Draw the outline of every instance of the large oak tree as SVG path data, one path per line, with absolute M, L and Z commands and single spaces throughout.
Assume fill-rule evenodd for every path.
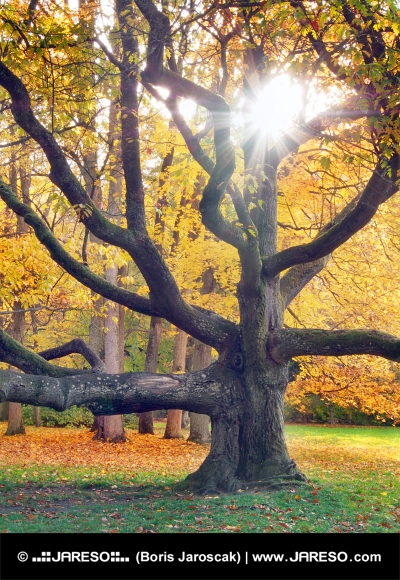
M 234 491 L 241 487 L 304 479 L 286 450 L 282 409 L 290 359 L 304 355 L 332 356 L 370 354 L 400 361 L 400 339 L 377 329 L 290 328 L 284 321 L 284 312 L 303 289 L 328 263 L 331 255 L 369 223 L 380 206 L 396 194 L 399 161 L 398 64 L 400 21 L 394 1 L 360 0 L 325 2 L 235 0 L 219 2 L 177 0 L 158 4 L 150 0 L 116 0 L 114 25 L 103 31 L 92 14 L 100 9 L 95 2 L 86 5 L 90 14 L 87 25 L 64 8 L 33 0 L 28 5 L 2 6 L 3 35 L 0 75 L 5 115 L 10 110 L 16 125 L 43 150 L 49 169 L 48 178 L 75 209 L 79 221 L 96 237 L 125 251 L 135 263 L 149 288 L 147 296 L 113 285 L 68 252 L 36 209 L 21 201 L 4 178 L 0 183 L 0 195 L 7 205 L 31 227 L 54 261 L 91 290 L 136 312 L 166 320 L 217 351 L 219 360 L 200 372 L 172 375 L 146 373 L 104 374 L 100 361 L 81 340 L 36 355 L 1 330 L 0 358 L 25 373 L 0 371 L 0 399 L 49 406 L 60 411 L 72 405 L 85 405 L 97 415 L 151 411 L 160 408 L 182 409 L 211 416 L 212 440 L 210 453 L 201 467 L 186 480 L 197 491 Z M 144 95 L 150 95 L 164 106 L 206 179 L 198 209 L 208 233 L 236 250 L 242 272 L 237 287 L 239 322 L 188 302 L 148 231 L 140 142 Z M 126 226 L 115 223 L 96 204 L 76 176 L 57 129 L 57 103 L 52 93 L 47 102 L 39 97 L 38 74 L 35 83 L 21 72 L 35 56 L 44 70 L 57 60 L 72 86 L 79 85 L 81 70 L 92 68 L 90 76 L 95 92 L 101 78 L 119 79 L 118 102 L 121 109 L 121 136 Z M 278 243 L 280 179 L 289 179 L 307 143 L 320 151 L 320 170 L 331 172 L 330 155 L 362 169 L 354 183 L 351 168 L 345 193 L 327 217 L 310 218 L 309 237 L 288 247 Z M 290 129 L 271 139 L 262 128 L 262 117 L 255 121 L 252 112 L 269 79 L 287 73 L 302 86 L 305 105 Z M 197 131 L 182 113 L 178 103 L 188 98 L 208 113 L 206 125 Z M 82 352 L 93 368 L 91 372 L 69 369 L 47 362 L 71 352 Z M 237 97 L 242 90 L 244 123 L 240 148 L 232 131 L 231 106 Z M 325 94 L 326 110 L 316 113 L 316 94 Z M 235 164 L 241 165 L 243 187 L 239 187 Z

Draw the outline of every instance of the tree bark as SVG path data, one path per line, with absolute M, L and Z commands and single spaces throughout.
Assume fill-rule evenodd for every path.
M 105 322 L 105 334 L 104 338 L 105 358 L 105 365 L 108 373 L 119 373 L 122 365 L 119 360 L 120 351 L 119 342 L 120 335 L 118 318 L 119 310 L 118 305 L 113 302 L 107 302 L 107 312 Z M 93 439 L 114 443 L 122 443 L 126 441 L 122 415 L 98 417 L 97 431 Z M 106 269 L 105 278 L 114 284 L 117 284 L 117 267 L 116 265 Z
M 184 429 L 188 428 L 190 424 L 190 420 L 189 413 L 188 411 L 182 411 L 182 415 L 181 428 Z
M 40 427 L 42 426 L 42 422 L 41 415 L 40 407 L 35 406 L 33 407 L 34 421 L 35 427 Z
M 8 426 L 5 434 L 8 436 L 19 434 L 25 434 L 25 429 L 22 416 L 22 407 L 20 403 L 11 402 L 9 405 L 8 414 Z M 14 309 L 15 311 L 12 316 L 11 329 L 10 335 L 16 340 L 22 344 L 23 342 L 25 331 L 25 313 L 21 312 L 22 306 L 19 300 L 14 301 Z
M 208 415 L 198 414 L 191 412 L 190 415 L 190 432 L 188 440 L 200 444 L 207 444 L 211 442 L 210 429 L 210 419 Z M 205 368 L 209 366 L 211 362 L 211 347 L 202 343 L 194 338 L 194 348 L 192 362 L 192 371 L 197 371 Z
M 112 301 L 106 302 L 106 316 L 104 326 L 105 333 L 104 338 L 105 366 L 108 373 L 119 373 L 123 371 L 124 334 L 120 327 L 124 322 L 119 320 L 120 310 L 119 305 Z M 126 441 L 122 415 L 98 417 L 97 430 L 94 439 L 115 443 L 122 443 Z M 117 200 L 121 196 L 122 184 L 122 173 L 119 159 L 121 149 L 117 148 L 115 152 L 117 159 L 110 172 L 112 179 L 109 183 L 108 202 L 107 208 L 109 215 L 115 216 L 119 216 L 119 208 Z M 112 103 L 110 107 L 109 130 L 110 140 L 115 138 L 117 123 L 117 108 L 115 103 Z M 118 265 L 114 263 L 105 268 L 105 279 L 114 286 L 118 286 Z M 116 221 L 121 221 L 118 217 Z
M 157 372 L 158 357 L 159 347 L 161 339 L 162 323 L 162 319 L 157 317 L 151 317 L 150 323 L 149 336 L 146 353 L 145 364 L 145 371 L 155 373 Z M 139 425 L 138 430 L 139 434 L 154 434 L 153 413 L 150 411 L 145 413 L 141 413 L 139 417 Z
M 0 421 L 5 422 L 3 421 L 8 421 L 9 403 L 7 401 L 0 404 Z
M 30 175 L 26 171 L 26 158 L 22 157 L 18 168 L 14 150 L 11 155 L 10 176 L 10 184 L 13 191 L 18 195 L 18 173 L 20 180 L 20 194 L 24 203 L 30 207 L 29 189 L 30 185 Z M 22 309 L 22 305 L 18 297 L 14 303 L 14 312 L 12 316 L 10 336 L 23 345 L 25 330 L 25 312 L 17 312 Z M 6 435 L 25 434 L 25 428 L 23 422 L 21 404 L 15 403 L 10 403 L 8 410 L 8 425 Z M 29 227 L 21 217 L 17 215 L 17 220 L 16 233 L 18 237 L 21 234 L 25 234 L 29 231 Z M 23 145 L 23 149 L 27 146 Z
M 25 434 L 25 429 L 22 416 L 22 407 L 20 403 L 16 403 L 10 402 L 9 406 L 8 419 L 8 426 L 5 435 L 9 436 L 14 435 L 21 434 Z
M 95 417 L 94 425 L 96 426 L 96 432 L 93 438 L 94 440 L 98 440 L 109 443 L 122 443 L 126 441 L 126 438 L 122 421 L 122 415 L 116 415 L 104 416 Z
M 186 354 L 186 349 L 188 337 L 184 331 L 178 329 L 178 332 L 175 338 L 174 351 L 174 355 L 172 371 L 175 372 L 185 372 Z M 181 428 L 182 426 L 182 410 L 173 409 L 168 410 L 166 427 L 165 429 L 164 438 L 168 439 L 175 438 L 182 438 L 183 436 Z
M 104 358 L 104 319 L 100 314 L 101 310 L 104 305 L 104 298 L 100 296 L 94 302 L 94 313 L 91 318 L 89 328 L 89 345 L 100 358 Z M 99 423 L 99 418 L 95 416 L 90 431 L 95 433 L 94 439 L 101 439 L 102 433 L 102 427 Z

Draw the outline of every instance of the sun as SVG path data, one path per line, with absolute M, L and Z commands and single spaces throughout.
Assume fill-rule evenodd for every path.
M 303 107 L 303 94 L 302 87 L 291 79 L 289 75 L 284 74 L 276 77 L 265 85 L 260 91 L 255 101 L 246 107 L 245 119 L 250 132 L 266 141 L 273 143 L 282 135 L 290 130 Z

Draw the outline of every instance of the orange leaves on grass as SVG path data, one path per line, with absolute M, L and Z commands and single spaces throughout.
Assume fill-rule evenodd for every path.
M 156 471 L 165 474 L 179 474 L 186 471 L 193 471 L 201 464 L 208 452 L 208 446 L 202 446 L 180 439 L 163 439 L 159 436 L 143 435 L 128 431 L 128 441 L 124 444 L 107 444 L 93 440 L 93 434 L 86 429 L 37 428 L 27 427 L 27 436 L 0 437 L 0 461 L 2 465 L 21 464 L 51 465 L 55 467 L 102 467 L 101 473 L 106 474 L 116 469 L 133 471 L 137 470 Z

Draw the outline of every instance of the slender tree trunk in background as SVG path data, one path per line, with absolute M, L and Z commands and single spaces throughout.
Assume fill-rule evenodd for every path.
M 118 309 L 118 347 L 119 351 L 118 354 L 119 368 L 118 373 L 124 373 L 125 371 L 124 365 L 125 353 L 125 307 L 121 305 L 117 305 Z M 118 285 L 123 286 L 121 279 L 127 275 L 127 266 L 125 265 L 118 269 Z
M 120 372 L 119 351 L 119 344 L 118 311 L 119 309 L 115 303 L 109 301 L 107 309 L 107 314 L 105 324 L 107 330 L 104 337 L 105 349 L 105 363 L 107 372 L 116 374 Z M 97 432 L 94 438 L 109 442 L 116 443 L 126 442 L 126 438 L 123 425 L 123 420 L 122 415 L 112 415 L 108 416 L 98 416 Z M 106 274 L 106 278 L 109 282 L 112 275 L 107 268 Z
M 209 424 L 210 420 L 208 416 L 194 413 L 190 413 L 190 432 L 188 440 L 200 444 L 207 444 L 211 442 Z M 195 339 L 192 357 L 192 371 L 197 371 L 208 367 L 211 363 L 211 347 L 206 345 Z M 216 282 L 214 276 L 213 268 L 209 268 L 202 273 L 202 283 L 201 294 L 205 295 L 216 291 Z
M 162 323 L 162 319 L 157 317 L 151 317 L 148 343 L 146 352 L 145 367 L 145 372 L 150 372 L 157 373 L 157 368 L 159 347 L 161 339 Z M 154 434 L 153 417 L 153 412 L 147 412 L 145 413 L 141 413 L 139 417 L 139 427 L 138 432 L 141 434 Z
M 105 299 L 93 292 L 91 294 L 94 301 L 94 314 L 91 319 L 89 327 L 89 345 L 103 361 L 104 359 L 104 318 L 101 313 L 105 303 Z M 102 207 L 102 195 L 101 188 L 96 184 L 97 176 L 97 152 L 94 148 L 93 150 L 87 150 L 83 156 L 83 167 L 82 176 L 84 181 L 86 193 L 94 202 L 98 207 Z M 102 439 L 102 427 L 100 424 L 99 417 L 95 417 L 90 431 L 95 433 L 94 439 Z M 92 243 L 102 243 L 94 234 L 90 233 L 89 238 Z M 87 262 L 85 242 L 82 252 L 82 261 Z
M 11 155 L 10 173 L 9 177 L 12 190 L 20 197 L 25 204 L 30 205 L 29 191 L 31 180 L 30 175 L 27 171 L 26 162 L 26 158 L 22 154 L 18 168 L 15 153 L 14 151 Z M 8 425 L 6 435 L 25 434 L 25 429 L 22 417 L 22 407 L 20 403 L 10 403 L 8 410 Z M 25 312 L 17 312 L 17 310 L 22 310 L 22 304 L 17 298 L 14 303 L 14 312 L 12 316 L 11 326 L 9 333 L 14 339 L 23 344 L 25 331 Z M 29 232 L 29 227 L 21 216 L 17 216 L 16 236 L 23 235 Z M 18 176 L 20 181 L 20 190 L 18 187 Z M 26 149 L 26 145 L 23 145 L 22 149 Z
M 119 310 L 115 303 L 109 302 L 107 306 L 107 314 L 105 319 L 98 315 L 93 316 L 89 331 L 90 345 L 97 354 L 104 353 L 104 356 L 107 372 L 112 373 L 117 373 L 122 372 L 121 368 L 123 364 L 120 360 L 121 347 L 120 349 L 119 339 L 121 335 L 118 318 Z M 95 434 L 93 438 L 97 440 L 107 441 L 115 443 L 124 442 L 126 439 L 123 426 L 122 415 L 111 415 L 109 416 L 99 416 L 95 417 L 91 430 Z M 98 311 L 104 305 L 104 301 L 98 300 L 95 304 Z M 108 269 L 105 276 L 111 278 L 112 274 Z M 108 329 L 104 333 L 104 327 Z
M 0 421 L 3 422 L 8 420 L 9 404 L 9 403 L 10 402 L 6 401 L 0 404 Z
M 151 317 L 148 343 L 146 352 L 145 367 L 145 372 L 157 372 L 158 358 L 162 327 L 162 319 L 155 317 Z M 139 423 L 138 432 L 141 434 L 154 434 L 153 416 L 153 412 L 146 412 L 139 415 Z M 172 163 L 174 152 L 174 148 L 172 148 L 163 159 L 159 181 L 160 190 L 164 183 L 164 172 L 169 168 Z M 160 233 L 164 230 L 165 224 L 162 211 L 158 211 L 155 216 L 155 226 L 159 228 Z M 167 204 L 165 194 L 161 194 L 157 204 L 159 209 L 164 208 Z M 162 244 L 156 243 L 157 250 L 163 255 Z
M 182 415 L 181 426 L 182 429 L 185 429 L 189 427 L 190 421 L 189 412 L 187 411 L 182 411 Z
M 38 333 L 38 326 L 35 313 L 34 311 L 31 311 L 30 314 L 32 330 L 34 350 L 38 350 L 38 346 L 36 338 Z M 37 406 L 33 406 L 33 411 L 34 421 L 35 427 L 42 427 L 41 412 L 41 408 Z
M 8 419 L 8 426 L 5 434 L 9 436 L 19 434 L 25 434 L 25 429 L 22 417 L 22 407 L 21 403 L 9 402 Z M 14 301 L 14 308 L 15 311 L 12 316 L 11 329 L 9 329 L 9 334 L 16 340 L 22 344 L 23 342 L 25 331 L 25 313 L 17 311 L 23 308 L 19 301 Z
M 119 346 L 119 330 L 118 317 L 119 309 L 116 303 L 109 301 L 107 303 L 107 313 L 105 321 L 105 335 L 104 339 L 105 351 L 105 364 L 107 373 L 118 374 L 120 370 L 119 355 L 120 351 Z M 125 442 L 126 440 L 123 424 L 123 420 L 122 415 L 111 415 L 109 416 L 102 416 L 98 417 L 98 428 L 94 439 L 100 439 L 107 442 L 118 443 Z M 117 284 L 117 266 L 115 265 L 106 269 L 105 277 L 107 281 Z
M 104 359 L 104 317 L 100 314 L 104 306 L 105 298 L 98 296 L 95 300 L 94 304 L 94 308 L 95 314 L 92 316 L 89 327 L 89 344 L 92 349 L 103 361 Z M 91 296 L 96 296 L 93 292 Z
M 175 338 L 173 363 L 172 372 L 185 372 L 186 355 L 186 351 L 188 336 L 185 332 L 179 329 Z M 168 439 L 173 438 L 181 438 L 183 437 L 181 429 L 182 419 L 182 411 L 177 409 L 170 409 L 168 411 L 166 427 L 164 435 L 164 438 Z
M 211 441 L 209 425 L 210 420 L 208 416 L 190 412 L 190 434 L 188 440 L 200 444 L 207 444 Z M 211 347 L 202 343 L 195 339 L 194 342 L 194 349 L 192 363 L 192 371 L 196 371 L 201 370 L 207 367 L 211 364 Z
M 119 318 L 120 308 L 115 302 L 106 301 L 106 316 L 104 324 L 104 345 L 106 373 L 117 374 L 123 371 L 124 335 L 121 331 Z M 118 204 L 122 189 L 122 172 L 120 160 L 120 147 L 114 149 L 116 159 L 115 164 L 110 171 L 110 175 L 113 179 L 109 182 L 108 201 L 107 209 L 108 213 L 116 222 L 120 222 L 120 212 Z M 126 441 L 122 415 L 98 416 L 97 432 L 94 438 L 113 443 L 121 443 Z M 110 140 L 115 139 L 117 127 L 117 105 L 113 102 L 110 107 L 109 128 L 109 134 Z M 116 286 L 118 285 L 118 267 L 115 261 L 106 268 L 104 277 L 109 282 Z M 122 361 L 120 359 L 122 351 Z M 120 344 L 122 338 L 122 347 Z
M 0 422 L 3 422 L 8 420 L 9 401 L 6 401 L 2 403 L 0 403 Z M 0 317 L 0 329 L 3 329 L 3 317 Z M 0 306 L 2 307 L 3 306 L 0 302 Z
M 16 403 L 10 402 L 8 416 L 8 426 L 5 435 L 9 436 L 19 434 L 25 434 L 25 428 L 23 423 L 22 412 L 22 406 L 20 403 Z
M 100 314 L 105 302 L 104 298 L 99 296 L 94 303 L 94 308 L 95 312 L 91 319 L 89 327 L 89 345 L 100 358 L 104 361 L 104 318 Z M 96 433 L 94 438 L 97 439 L 97 433 L 99 429 L 99 424 L 98 417 L 95 417 L 90 431 Z
M 34 419 L 34 423 L 36 427 L 41 427 L 42 425 L 41 415 L 40 411 L 40 407 L 34 406 L 33 409 Z
M 139 415 L 139 419 L 138 432 L 140 434 L 149 434 L 154 435 L 153 412 L 151 411 L 149 412 L 142 413 Z
M 194 339 L 190 336 L 188 336 L 186 351 L 186 356 L 185 367 L 189 373 L 192 369 L 193 355 L 194 343 Z M 190 413 L 187 411 L 183 411 L 182 416 L 181 429 L 185 429 L 189 428 L 190 424 Z
M 331 403 L 329 404 L 330 420 L 330 424 L 333 425 L 335 424 L 335 420 L 334 413 L 333 404 Z

